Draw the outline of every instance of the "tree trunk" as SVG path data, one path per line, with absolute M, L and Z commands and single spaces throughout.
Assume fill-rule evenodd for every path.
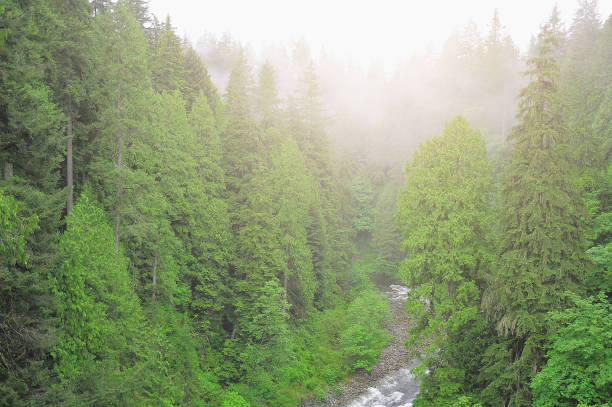
M 159 252 L 159 243 L 157 247 L 156 247 L 154 259 L 153 269 L 152 282 L 153 286 L 152 295 L 152 300 L 154 303 L 156 299 L 157 273 L 158 262 Z
M 4 178 L 7 179 L 12 177 L 13 175 L 13 163 L 7 161 L 5 164 L 4 174 Z
M 232 328 L 231 340 L 234 340 L 237 329 L 238 318 L 236 318 L 234 323 L 233 330 Z
M 288 301 L 288 265 L 289 267 L 288 263 L 287 265 L 284 272 L 283 280 L 283 284 L 285 299 L 285 301 Z M 289 260 L 289 244 L 285 242 L 285 253 L 286 251 L 288 262 Z
M 118 75 L 117 92 L 117 132 L 117 155 L 118 153 L 117 162 L 118 173 L 117 184 L 117 202 L 115 226 L 114 230 L 115 244 L 115 248 L 118 252 L 119 248 L 120 216 L 122 191 L 122 174 L 121 172 L 123 165 L 122 159 L 123 141 L 121 125 L 121 76 L 119 71 Z
M 283 312 L 287 313 L 288 312 L 287 305 L 289 303 L 288 296 L 288 278 L 290 262 L 290 257 L 289 244 L 287 241 L 285 244 L 285 250 L 287 257 L 287 264 L 284 271 L 283 279 L 284 299 L 285 301 L 283 305 Z
M 66 134 L 67 132 L 67 159 L 66 157 L 67 168 L 66 181 L 68 189 L 67 210 L 67 214 L 69 214 L 73 206 L 73 150 L 73 143 L 72 126 L 73 124 L 71 116 L 68 116 L 67 127 Z

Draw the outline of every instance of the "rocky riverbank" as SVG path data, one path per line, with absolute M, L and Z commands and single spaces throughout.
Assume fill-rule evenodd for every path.
M 352 375 L 347 383 L 339 383 L 340 391 L 330 391 L 325 401 L 319 402 L 309 400 L 302 403 L 301 407 L 338 407 L 347 405 L 360 396 L 374 391 L 373 387 L 396 372 L 402 371 L 405 377 L 408 373 L 408 369 L 414 367 L 416 362 L 409 360 L 409 353 L 404 344 L 408 338 L 410 329 L 414 324 L 407 314 L 404 307 L 407 291 L 405 287 L 400 285 L 392 285 L 387 287 L 384 293 L 390 301 L 391 320 L 387 323 L 387 329 L 392 338 L 390 343 L 381 353 L 379 361 L 367 375 L 363 374 Z

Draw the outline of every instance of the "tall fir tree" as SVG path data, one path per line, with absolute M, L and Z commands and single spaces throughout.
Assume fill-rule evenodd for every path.
M 495 321 L 502 340 L 487 351 L 488 363 L 482 374 L 488 375 L 489 384 L 482 394 L 489 403 L 511 406 L 528 406 L 531 402 L 530 380 L 543 364 L 545 341 L 555 327 L 547 318 L 548 311 L 562 308 L 565 304 L 563 290 L 570 290 L 579 293 L 588 268 L 584 255 L 585 245 L 584 206 L 574 181 L 575 165 L 571 150 L 572 136 L 564 119 L 565 112 L 558 86 L 559 68 L 555 55 L 559 39 L 549 24 L 545 24 L 539 34 L 537 54 L 527 61 L 529 84 L 521 91 L 518 117 L 519 123 L 509 137 L 512 147 L 511 159 L 505 169 L 502 196 L 503 214 L 499 261 L 482 304 L 488 315 Z

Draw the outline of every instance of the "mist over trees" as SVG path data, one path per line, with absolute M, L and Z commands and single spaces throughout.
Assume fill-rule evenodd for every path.
M 349 374 L 368 372 L 387 343 L 388 304 L 372 281 L 403 282 L 410 288 L 406 309 L 415 324 L 410 341 L 420 358 L 421 391 L 414 406 L 606 406 L 611 399 L 610 302 L 612 290 L 612 17 L 599 17 L 595 0 L 581 0 L 573 22 L 565 29 L 556 7 L 523 54 L 506 32 L 497 10 L 482 32 L 473 22 L 456 29 L 439 50 L 409 55 L 390 73 L 375 61 L 367 71 L 321 50 L 315 58 L 305 39 L 256 51 L 227 34 L 181 40 L 170 16 L 161 19 L 149 13 L 146 0 L 8 1 L 0 6 L 0 290 L 0 406 L 62 405 L 69 406 L 292 406 L 313 398 L 320 400 Z

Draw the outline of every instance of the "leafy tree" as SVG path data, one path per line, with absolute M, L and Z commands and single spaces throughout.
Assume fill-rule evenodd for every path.
M 388 305 L 382 300 L 379 293 L 369 292 L 357 298 L 349 305 L 347 313 L 347 327 L 340 333 L 339 342 L 342 350 L 341 354 L 345 361 L 345 368 L 349 371 L 354 371 L 359 369 L 370 370 L 372 365 L 378 361 L 378 356 L 389 340 L 389 336 L 383 324 L 389 317 Z
M 547 361 L 542 370 L 534 378 L 531 384 L 534 395 L 534 407 L 558 406 L 595 405 L 606 405 L 612 398 L 612 378 L 610 374 L 610 366 L 612 366 L 612 353 L 610 348 L 612 343 L 612 308 L 603 293 L 596 297 L 582 299 L 574 295 L 570 296 L 575 305 L 563 311 L 552 312 L 551 317 L 563 327 L 551 338 L 552 343 L 547 355 Z

